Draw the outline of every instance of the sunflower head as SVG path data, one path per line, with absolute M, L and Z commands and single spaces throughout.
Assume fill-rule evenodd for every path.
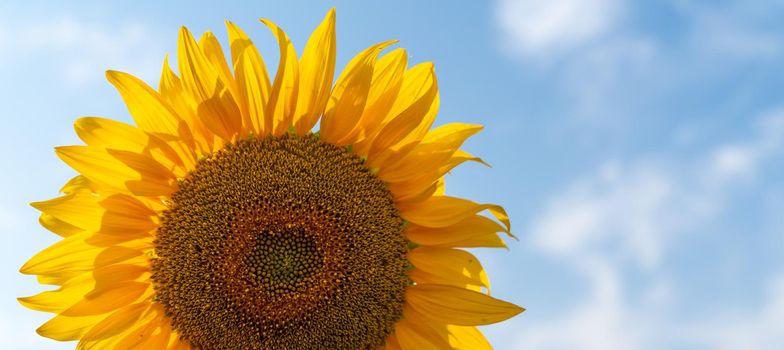
M 78 172 L 55 199 L 31 204 L 42 212 L 40 223 L 63 239 L 31 258 L 20 272 L 37 275 L 40 282 L 57 288 L 18 300 L 28 308 L 57 314 L 38 329 L 40 335 L 61 341 L 78 340 L 82 349 L 479 349 L 491 347 L 476 327 L 506 320 L 524 309 L 490 296 L 488 279 L 477 259 L 462 247 L 506 247 L 499 234 L 511 235 L 508 217 L 502 207 L 444 195 L 444 174 L 464 162 L 482 160 L 459 149 L 463 142 L 482 128 L 478 125 L 454 123 L 431 129 L 438 107 L 438 88 L 432 63 L 408 67 L 407 54 L 400 48 L 383 53 L 394 41 L 372 45 L 353 58 L 332 84 L 335 65 L 335 12 L 331 10 L 298 55 L 287 34 L 269 20 L 261 19 L 279 42 L 280 62 L 272 80 L 255 45 L 241 29 L 227 21 L 231 56 L 227 60 L 217 39 L 208 31 L 197 41 L 185 27 L 179 33 L 176 75 L 166 60 L 157 90 L 128 74 L 109 70 L 107 76 L 124 100 L 136 125 L 95 117 L 78 118 L 74 127 L 85 145 L 57 147 L 57 156 Z

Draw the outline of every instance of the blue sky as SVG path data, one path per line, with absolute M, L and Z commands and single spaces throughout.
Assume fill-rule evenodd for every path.
M 465 147 L 494 165 L 492 169 L 468 164 L 447 179 L 447 193 L 505 205 L 520 241 L 510 243 L 510 251 L 478 251 L 493 282 L 493 294 L 529 309 L 511 321 L 484 328 L 497 349 L 783 349 L 784 341 L 784 93 L 784 2 L 774 1 L 497 0 L 484 2 L 302 2 L 169 2 L 162 4 L 127 2 L 0 3 L 0 99 L 4 150 L 0 207 L 0 232 L 6 240 L 0 247 L 0 342 L 9 349 L 74 348 L 38 337 L 33 330 L 50 316 L 21 308 L 13 298 L 40 291 L 33 278 L 16 273 L 22 262 L 57 239 L 37 225 L 37 212 L 26 203 L 55 196 L 60 185 L 74 174 L 54 156 L 54 146 L 78 143 L 71 126 L 78 116 L 97 115 L 130 121 L 119 97 L 102 76 L 107 68 L 131 72 L 156 86 L 163 55 L 176 52 L 177 29 L 184 24 L 195 32 L 210 30 L 225 39 L 224 19 L 230 19 L 250 32 L 268 62 L 277 62 L 274 40 L 256 18 L 267 17 L 286 29 L 298 50 L 330 6 L 337 6 L 338 67 L 370 43 L 398 38 L 413 62 L 432 61 L 436 64 L 442 100 L 438 122 L 476 122 L 487 127 Z

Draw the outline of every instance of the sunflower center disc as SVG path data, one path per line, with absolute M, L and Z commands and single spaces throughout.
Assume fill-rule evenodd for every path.
M 369 171 L 360 159 L 341 148 L 321 142 L 316 136 L 283 136 L 278 138 L 242 140 L 228 146 L 203 161 L 183 180 L 163 215 L 156 242 L 157 259 L 153 263 L 153 279 L 157 299 L 164 307 L 178 333 L 197 349 L 374 349 L 382 345 L 401 316 L 406 284 L 406 242 L 402 234 L 403 224 L 385 184 Z

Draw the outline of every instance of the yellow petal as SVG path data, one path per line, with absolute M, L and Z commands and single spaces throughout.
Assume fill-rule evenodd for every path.
M 66 194 L 79 190 L 89 190 L 93 192 L 97 192 L 97 186 L 82 175 L 77 175 L 68 181 L 60 190 L 60 192 Z
M 386 47 L 394 43 L 396 41 L 388 41 L 371 46 L 366 49 L 351 60 L 338 78 L 327 105 L 326 110 L 320 124 L 320 135 L 323 140 L 333 144 L 340 145 L 353 143 L 349 134 L 355 128 L 363 113 L 372 79 L 375 61 L 379 53 Z
M 132 150 L 138 152 L 145 150 L 149 144 L 149 137 L 142 131 L 130 125 L 114 120 L 97 117 L 83 117 L 78 119 L 74 124 L 76 133 L 86 144 L 98 147 L 126 150 Z
M 524 311 L 524 309 L 508 302 L 497 299 L 484 294 L 452 286 L 432 284 L 423 284 L 408 287 L 406 293 L 406 300 L 409 305 L 425 317 L 433 321 L 465 326 L 486 325 L 503 321 L 512 317 Z
M 143 281 L 148 281 L 150 276 L 149 263 L 146 258 L 128 256 L 124 250 L 113 247 L 108 250 L 95 249 L 101 253 L 97 257 L 93 256 L 94 265 L 81 268 L 81 271 L 72 269 L 68 266 L 43 272 L 55 276 L 67 276 L 56 282 L 63 285 L 56 290 L 46 291 L 29 297 L 17 298 L 24 306 L 35 310 L 53 312 L 60 312 L 70 307 L 82 299 L 89 293 L 113 287 L 121 283 L 134 280 Z M 77 250 L 74 254 L 81 254 Z
M 506 229 L 505 232 L 511 237 L 517 239 L 510 231 L 510 219 L 504 208 L 498 205 L 488 205 L 488 211 L 498 220 L 505 225 Z
M 444 326 L 439 327 L 435 327 L 424 317 L 408 305 L 404 305 L 403 310 L 403 318 L 395 324 L 395 335 L 402 349 L 449 349 L 448 334 Z
M 78 191 L 59 197 L 45 201 L 29 203 L 30 205 L 46 214 L 53 216 L 53 217 L 77 228 L 94 232 L 100 229 L 101 217 L 105 211 L 98 203 L 101 198 L 87 191 Z
M 505 231 L 505 228 L 496 222 L 482 215 L 472 215 L 453 225 L 436 228 L 427 227 L 416 225 L 409 225 L 406 229 L 405 234 L 410 241 L 427 246 L 454 247 L 478 247 L 461 245 L 467 242 L 500 242 L 500 246 L 494 245 L 491 247 L 505 247 L 502 240 L 498 237 L 497 233 Z M 489 239 L 482 237 L 493 237 Z
M 255 135 L 262 136 L 267 135 L 269 131 L 266 129 L 265 112 L 268 97 L 264 87 L 262 75 L 266 75 L 266 72 L 259 72 L 263 68 L 254 59 L 250 50 L 246 50 L 241 53 L 235 68 L 240 94 L 248 109 L 248 118 L 247 123 Z
M 35 255 L 19 269 L 21 273 L 28 274 L 54 275 L 60 272 L 79 271 L 88 271 L 100 267 L 124 261 L 141 255 L 140 246 L 147 244 L 142 241 L 124 246 L 99 247 L 86 242 L 93 237 L 91 233 L 81 233 L 66 238 L 48 247 Z
M 380 350 L 400 350 L 402 349 L 400 345 L 396 336 L 395 335 L 391 335 L 387 337 L 386 343 L 384 347 L 377 349 Z
M 194 162 L 195 157 L 191 148 L 178 141 L 174 141 L 178 137 L 167 134 L 158 134 L 173 141 L 172 144 L 182 151 L 178 152 L 162 139 L 147 133 L 130 125 L 108 119 L 93 117 L 82 117 L 75 122 L 75 127 L 77 134 L 87 145 L 102 148 L 129 151 L 137 153 L 148 154 L 162 165 L 179 176 L 184 176 Z
M 101 314 L 113 311 L 136 301 L 144 295 L 151 287 L 150 282 L 144 282 L 126 281 L 102 288 L 94 290 L 84 296 L 84 299 L 65 310 L 60 314 L 68 316 L 80 316 Z
M 192 348 L 187 340 L 182 339 L 175 333 L 173 333 L 170 339 L 170 342 L 168 347 L 167 350 L 191 350 Z
M 408 192 L 403 192 L 403 194 L 392 192 L 392 194 L 395 200 L 396 204 L 407 203 L 411 203 L 420 202 L 428 199 L 433 196 L 445 196 L 445 179 L 442 177 L 437 180 L 429 185 L 428 187 L 423 190 L 418 190 L 419 194 L 414 195 Z M 402 196 L 402 200 L 398 197 L 398 196 Z
M 431 66 L 431 71 L 434 88 L 436 90 L 430 106 L 421 119 L 416 127 L 410 132 L 400 141 L 390 147 L 395 155 L 405 154 L 405 152 L 418 144 L 427 134 L 436 118 L 440 103 L 440 99 L 434 70 Z M 406 96 L 405 84 L 401 89 L 401 95 Z M 389 114 L 395 113 L 395 105 Z M 404 103 L 403 106 L 408 105 L 408 103 Z M 401 101 L 400 97 L 396 102 Z
M 149 349 L 145 347 L 141 347 L 141 345 L 150 339 L 155 331 L 158 329 L 159 320 L 153 320 L 153 321 L 142 323 L 137 322 L 133 327 L 132 325 L 133 330 L 124 335 L 120 341 L 113 346 L 113 349 L 121 350 L 142 349 Z
M 432 63 L 423 63 L 412 68 L 406 72 L 401 90 L 390 112 L 394 116 L 380 131 L 373 141 L 368 155 L 368 159 L 372 167 L 378 163 L 371 163 L 383 152 L 391 153 L 381 158 L 387 159 L 399 154 L 400 149 L 389 149 L 406 138 L 412 139 L 406 145 L 414 141 L 419 141 L 430 127 L 435 118 L 438 107 L 438 88 L 434 69 Z
M 113 288 L 122 283 L 130 281 L 135 281 L 148 282 L 151 271 L 151 267 L 149 263 L 145 264 L 136 264 L 124 262 L 125 263 L 120 263 L 96 268 L 93 272 L 93 276 L 96 282 L 93 292 L 100 291 L 106 289 Z
M 238 86 L 240 97 L 248 110 L 243 114 L 245 119 L 244 123 L 258 136 L 265 136 L 272 131 L 266 128 L 266 118 L 271 117 L 265 114 L 270 95 L 271 85 L 267 70 L 264 62 L 256 47 L 245 33 L 238 27 L 231 22 L 225 21 L 231 45 L 231 54 Z
M 86 146 L 64 146 L 56 148 L 57 155 L 66 163 L 91 181 L 114 190 L 122 192 L 129 192 L 137 195 L 148 196 L 168 195 L 175 191 L 177 187 L 176 178 L 174 174 L 159 163 L 148 156 L 127 151 L 109 150 Z
M 242 128 L 242 122 L 241 113 L 228 87 L 226 82 L 222 81 L 219 74 L 199 47 L 189 31 L 183 27 L 180 32 L 180 37 L 178 41 L 178 57 L 179 69 L 183 86 L 194 98 L 197 105 L 196 112 L 204 124 L 215 134 L 227 141 L 232 140 Z
M 437 196 L 444 196 L 445 194 L 445 182 L 444 178 L 439 178 L 436 182 L 436 188 L 433 194 Z
M 183 141 L 190 137 L 185 138 L 177 137 L 191 133 L 187 123 L 178 116 L 175 111 L 163 101 L 158 93 L 138 78 L 125 73 L 114 71 L 107 71 L 107 78 L 119 91 L 137 125 L 143 130 L 157 137 L 148 138 L 130 128 L 122 126 L 122 123 L 96 119 L 87 119 L 82 121 L 83 125 L 77 124 L 77 131 L 84 140 L 89 144 L 93 142 L 112 145 L 100 147 L 137 151 L 140 141 L 142 149 L 154 152 L 156 160 L 163 162 L 172 171 L 175 165 L 183 169 L 180 173 L 184 174 L 184 168 L 191 165 L 195 162 L 192 147 Z M 113 142 L 110 137 L 118 137 Z
M 160 304 L 153 304 L 148 315 L 144 316 L 136 325 L 135 329 L 123 337 L 114 347 L 114 349 L 121 350 L 141 349 L 150 350 L 164 350 L 168 345 L 171 333 L 171 326 L 168 318 L 164 317 L 164 313 Z
M 379 178 L 388 183 L 401 182 L 414 178 L 423 172 L 434 171 L 444 165 L 468 138 L 481 130 L 483 126 L 458 123 L 452 123 L 437 128 L 429 132 L 421 143 L 416 146 L 408 155 L 380 169 L 378 173 Z
M 446 325 L 449 332 L 449 343 L 454 349 L 465 350 L 492 350 L 492 346 L 477 327 L 469 326 Z
M 374 67 L 374 75 L 372 80 L 367 103 L 359 124 L 357 126 L 359 133 L 357 141 L 354 145 L 353 152 L 361 156 L 366 156 L 374 138 L 383 122 L 388 119 L 388 114 L 392 107 L 401 88 L 407 65 L 407 54 L 403 48 L 397 48 L 378 59 Z
M 112 235 L 127 235 L 131 236 L 142 235 L 149 233 L 158 227 L 157 214 L 138 199 L 135 197 L 122 194 L 113 194 L 97 202 L 105 211 L 101 218 L 100 227 L 96 232 Z
M 230 21 L 226 21 L 226 25 L 230 43 L 232 61 L 235 66 L 238 64 L 240 56 L 247 50 L 254 62 L 261 68 L 258 72 L 262 73 L 261 78 L 262 87 L 264 87 L 265 97 L 267 96 L 271 86 L 264 61 L 253 43 L 243 30 Z
M 57 315 L 39 327 L 36 331 L 41 336 L 60 341 L 65 341 L 78 340 L 95 325 L 108 316 L 106 315 L 94 315 L 79 317 L 73 317 Z
M 204 125 L 196 114 L 196 103 L 190 95 L 184 92 L 181 80 L 174 73 L 169 65 L 167 56 L 164 61 L 159 86 L 159 92 L 162 100 L 174 109 L 179 117 L 185 121 L 185 126 L 181 123 L 178 129 L 178 135 L 181 141 L 196 151 L 201 154 L 209 154 L 213 147 L 216 138 L 214 134 Z
M 50 231 L 63 237 L 67 237 L 81 232 L 84 230 L 83 229 L 56 218 L 50 214 L 42 213 L 39 219 L 39 223 L 45 228 Z
M 462 150 L 457 150 L 446 164 L 436 169 L 429 168 L 422 171 L 420 175 L 402 182 L 389 183 L 390 192 L 392 192 L 397 203 L 408 202 L 417 202 L 428 198 L 430 196 L 422 193 L 426 191 L 436 192 L 429 188 L 447 173 L 464 162 L 469 161 L 476 161 L 486 165 L 480 158 L 473 156 Z
M 161 323 L 156 330 L 140 345 L 142 349 L 157 350 L 166 350 L 172 338 L 172 329 L 170 319 L 162 317 L 160 317 L 164 320 L 157 321 Z
M 41 202 L 30 203 L 33 207 L 70 225 L 89 231 L 97 233 L 135 235 L 144 235 L 157 227 L 157 223 L 154 219 L 158 215 L 135 197 L 122 194 L 114 194 L 108 197 L 99 197 L 86 191 L 77 191 L 64 196 Z
M 507 244 L 497 235 L 482 235 L 463 240 L 456 241 L 448 245 L 449 247 L 460 248 L 508 248 Z
M 42 292 L 32 296 L 17 298 L 18 302 L 24 306 L 32 310 L 58 313 L 68 308 L 79 300 L 94 287 L 94 281 L 89 273 L 85 273 L 69 280 L 56 290 Z
M 224 52 L 219 42 L 213 33 L 206 31 L 200 38 L 198 43 L 208 61 L 217 72 L 221 80 L 230 92 L 232 96 L 237 97 L 238 95 L 234 78 L 225 58 Z M 235 100 L 240 110 L 244 109 L 240 101 Z
M 60 271 L 55 275 L 37 275 L 36 278 L 39 284 L 46 285 L 51 285 L 60 286 L 79 275 L 85 272 L 83 271 L 72 271 L 70 272 Z
M 478 287 L 470 289 L 481 291 L 480 287 L 486 287 L 489 293 L 490 284 L 487 276 L 481 264 L 475 256 L 468 252 L 461 250 L 447 248 L 427 247 L 419 247 L 408 252 L 407 258 L 416 268 L 409 273 L 413 281 L 420 283 L 446 284 L 461 287 Z
M 502 208 L 493 204 L 478 204 L 468 200 L 460 198 L 448 196 L 435 196 L 421 202 L 400 204 L 399 209 L 403 218 L 417 225 L 428 227 L 443 227 L 453 225 L 482 210 L 490 210 L 494 215 L 498 213 L 497 217 L 506 227 L 507 233 L 510 225 L 508 218 Z
M 121 95 L 131 115 L 138 126 L 142 129 L 150 132 L 165 133 L 172 135 L 177 135 L 180 119 L 160 98 L 158 93 L 141 80 L 129 74 L 111 70 L 106 72 L 106 77 L 115 87 Z
M 269 125 L 273 135 L 277 137 L 288 131 L 289 127 L 292 126 L 294 115 L 296 108 L 299 89 L 299 69 L 296 52 L 290 40 L 284 31 L 272 22 L 266 19 L 259 20 L 266 25 L 273 33 L 278 41 L 280 52 L 280 61 L 274 82 L 271 89 L 266 111 L 268 127 Z M 272 122 L 271 126 L 268 122 Z
M 80 341 L 78 348 L 88 349 L 93 348 L 99 348 L 97 345 L 103 340 L 110 339 L 129 330 L 142 316 L 148 310 L 151 305 L 148 301 L 139 303 L 127 305 L 115 311 L 103 320 L 97 324 L 84 335 Z M 121 339 L 115 339 L 118 341 Z
M 311 35 L 304 49 L 300 63 L 300 73 L 299 90 L 296 113 L 294 119 L 294 124 L 297 134 L 303 135 L 310 131 L 324 111 L 330 94 L 334 74 L 336 55 L 335 10 L 333 7 L 327 14 L 322 22 Z
M 432 330 L 425 326 L 426 327 L 412 325 L 408 320 L 404 319 L 399 321 L 395 324 L 395 335 L 400 345 L 401 349 L 422 350 L 431 350 L 449 349 L 449 343 L 445 340 L 440 338 L 433 334 Z

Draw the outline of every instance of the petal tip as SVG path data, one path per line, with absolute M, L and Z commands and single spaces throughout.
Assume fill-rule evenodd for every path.
M 37 334 L 43 337 L 45 337 L 50 338 L 46 335 L 48 334 L 44 328 L 44 326 L 42 325 L 35 330 Z
M 515 304 L 511 304 L 513 305 L 518 309 L 512 313 L 514 314 L 510 317 L 513 317 L 518 315 L 526 311 L 526 309 Z
M 21 305 L 25 307 L 30 308 L 30 303 L 29 301 L 30 297 L 17 297 L 16 299 Z
M 110 82 L 114 80 L 115 80 L 116 76 L 121 72 L 118 71 L 109 69 L 105 71 L 105 76 Z
M 69 147 L 70 146 L 58 146 L 54 147 L 55 154 L 59 157 L 62 157 L 67 151 Z
M 192 35 L 189 30 L 185 26 L 181 26 L 179 32 L 179 40 L 182 41 L 192 37 Z
M 41 202 L 29 202 L 28 204 L 32 207 L 40 211 L 41 209 L 39 207 Z

